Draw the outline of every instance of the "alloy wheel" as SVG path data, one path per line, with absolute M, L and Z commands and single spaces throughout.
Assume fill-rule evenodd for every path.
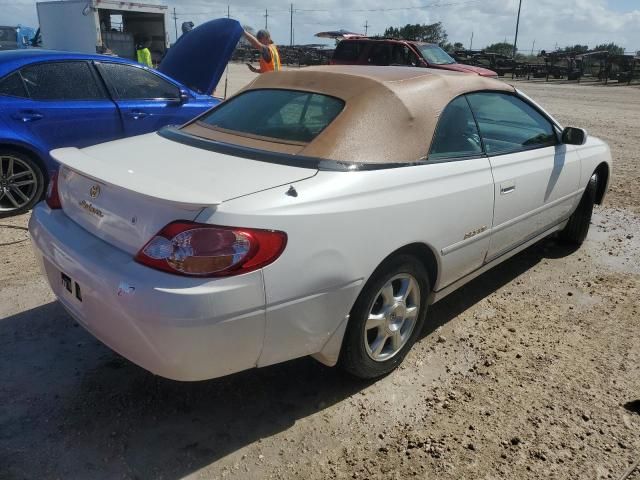
M 410 274 L 400 274 L 391 278 L 380 290 L 372 302 L 365 325 L 364 340 L 366 352 L 372 360 L 380 362 L 388 360 L 397 354 L 404 346 L 412 335 L 417 322 L 420 309 L 420 286 L 416 279 Z
M 30 203 L 38 192 L 37 175 L 32 166 L 24 160 L 16 156 L 10 155 L 0 155 L 0 212 L 8 212 L 19 209 Z

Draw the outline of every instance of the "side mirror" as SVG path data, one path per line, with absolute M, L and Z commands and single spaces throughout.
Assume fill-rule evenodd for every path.
M 561 140 L 563 144 L 576 145 L 584 145 L 587 140 L 587 131 L 581 128 L 571 127 L 566 127 L 563 131 L 561 136 Z
M 170 100 L 170 104 L 171 103 L 175 105 L 181 105 L 189 101 L 190 96 L 186 90 L 182 89 L 180 89 L 179 94 L 179 96 Z

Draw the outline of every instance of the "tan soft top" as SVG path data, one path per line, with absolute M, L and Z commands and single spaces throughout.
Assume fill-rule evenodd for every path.
M 377 163 L 414 162 L 426 157 L 441 112 L 451 100 L 463 93 L 484 90 L 513 92 L 514 88 L 502 82 L 477 75 L 430 69 L 405 67 L 349 66 L 321 66 L 263 74 L 241 91 L 266 88 L 302 90 L 333 96 L 345 100 L 345 108 L 327 128 L 308 144 L 295 146 L 269 141 L 253 139 L 210 129 L 196 123 L 185 127 L 185 131 L 199 136 L 255 148 L 346 162 Z

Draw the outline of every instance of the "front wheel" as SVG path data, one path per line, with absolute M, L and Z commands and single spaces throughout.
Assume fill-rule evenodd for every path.
M 355 303 L 350 315 L 349 324 L 345 335 L 340 361 L 341 367 L 351 374 L 360 378 L 374 378 L 382 376 L 394 370 L 403 360 L 422 330 L 425 320 L 429 290 L 429 281 L 426 270 L 419 260 L 409 255 L 397 255 L 387 260 L 376 270 L 363 289 Z
M 559 234 L 560 239 L 568 243 L 579 245 L 583 243 L 587 236 L 590 224 L 596 196 L 598 180 L 597 175 L 594 174 L 590 179 L 578 206 L 569 219 L 567 224 L 563 230 Z
M 9 150 L 0 150 L 0 218 L 16 215 L 26 212 L 41 198 L 44 187 L 44 176 L 38 164 L 30 157 L 20 152 Z

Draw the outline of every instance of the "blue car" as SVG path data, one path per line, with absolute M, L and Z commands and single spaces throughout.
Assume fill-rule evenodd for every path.
M 0 52 L 0 218 L 28 211 L 42 197 L 44 188 L 58 164 L 48 155 L 51 149 L 70 146 L 84 147 L 125 137 L 148 133 L 170 124 L 182 124 L 219 103 L 220 99 L 211 96 L 242 33 L 242 29 L 236 20 L 218 19 L 204 24 L 185 35 L 169 50 L 157 71 L 119 57 L 31 49 Z

